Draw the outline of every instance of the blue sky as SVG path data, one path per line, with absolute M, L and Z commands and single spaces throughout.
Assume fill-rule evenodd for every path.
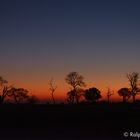
M 100 0 L 96 1 L 82 0 L 48 0 L 44 1 L 38 0 L 12 0 L 0 1 L 0 17 L 1 21 L 0 24 L 0 54 L 1 74 L 8 79 L 11 83 L 15 83 L 20 86 L 26 86 L 32 89 L 38 85 L 38 88 L 47 90 L 47 81 L 50 77 L 54 77 L 58 83 L 61 82 L 60 89 L 63 89 L 65 75 L 71 71 L 77 71 L 85 76 L 85 78 L 89 86 L 94 85 L 104 89 L 107 86 L 118 87 L 125 83 L 127 84 L 126 73 L 135 71 L 139 72 L 140 68 L 139 62 L 140 58 L 139 51 L 140 53 L 140 8 L 140 4 L 139 0 Z

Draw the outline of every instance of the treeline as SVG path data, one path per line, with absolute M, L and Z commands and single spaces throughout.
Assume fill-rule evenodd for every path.
M 81 98 L 84 98 L 83 102 L 93 103 L 99 101 L 102 97 L 100 90 L 95 87 L 94 87 L 87 89 L 83 89 L 86 85 L 84 81 L 84 77 L 76 72 L 70 72 L 66 77 L 65 81 L 70 85 L 71 85 L 72 89 L 67 94 L 67 102 L 70 103 L 79 103 Z M 134 103 L 136 102 L 136 96 L 140 93 L 139 80 L 139 74 L 135 72 L 132 73 L 128 74 L 127 73 L 127 77 L 130 87 L 123 87 L 118 90 L 118 95 L 122 97 L 124 103 L 128 102 L 132 97 L 133 104 Z M 108 104 L 110 101 L 110 97 L 115 94 L 113 93 L 115 92 L 111 91 L 108 87 L 108 91 L 106 92 L 107 100 Z
M 82 102 L 83 103 L 92 103 L 99 102 L 102 97 L 101 92 L 98 88 L 94 87 L 93 87 L 86 89 L 86 85 L 84 81 L 84 77 L 77 72 L 70 72 L 66 77 L 65 79 L 66 83 L 70 85 L 70 91 L 67 92 L 67 96 L 66 100 L 68 104 L 78 104 Z M 39 100 L 35 95 L 31 94 L 30 94 L 28 90 L 23 88 L 17 88 L 13 86 L 9 86 L 8 81 L 6 80 L 2 77 L 0 77 L 0 104 L 7 103 L 5 102 L 14 103 L 30 103 L 32 104 L 37 103 L 40 101 Z M 131 98 L 134 104 L 136 101 L 136 96 L 140 93 L 139 80 L 139 74 L 135 72 L 131 73 L 126 75 L 127 78 L 130 86 L 128 87 L 123 87 L 118 90 L 118 95 L 122 97 L 123 104 L 124 103 L 129 102 L 129 101 Z M 49 89 L 50 93 L 51 103 L 54 104 L 56 103 L 55 98 L 55 92 L 57 88 L 57 87 L 54 80 L 52 78 L 49 82 Z M 110 88 L 109 87 L 106 93 L 107 101 L 109 103 L 110 103 L 110 99 L 113 94 L 114 96 L 114 92 L 110 90 Z

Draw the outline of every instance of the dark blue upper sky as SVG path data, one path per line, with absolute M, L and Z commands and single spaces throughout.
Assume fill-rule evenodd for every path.
M 60 80 L 64 80 L 64 76 L 70 71 L 78 71 L 82 73 L 94 83 L 102 79 L 103 84 L 107 84 L 110 85 L 118 75 L 125 74 L 132 71 L 140 71 L 140 64 L 139 66 L 140 55 L 140 0 L 43 0 L 0 0 L 0 58 L 1 70 L 1 74 L 4 75 L 12 81 L 14 81 L 17 76 L 25 82 L 25 83 L 36 76 L 36 81 L 44 77 L 49 78 L 49 76 L 53 76 Z M 105 81 L 106 76 L 110 77 L 110 82 Z

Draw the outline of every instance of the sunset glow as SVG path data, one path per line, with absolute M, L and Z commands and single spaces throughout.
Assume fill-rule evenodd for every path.
M 55 0 L 54 1 L 48 0 L 41 3 L 31 2 L 21 0 L 20 2 L 1 2 L 0 7 L 0 16 L 1 20 L 0 27 L 0 62 L 1 66 L 0 71 L 0 75 L 9 81 L 9 85 L 13 85 L 17 87 L 24 87 L 41 99 L 48 101 L 50 97 L 48 82 L 53 76 L 57 86 L 55 94 L 55 99 L 65 101 L 66 99 L 66 93 L 69 91 L 70 87 L 65 81 L 65 77 L 69 72 L 76 71 L 82 75 L 83 75 L 85 82 L 87 86 L 84 88 L 96 87 L 102 91 L 103 100 L 106 100 L 106 95 L 107 87 L 114 91 L 115 95 L 110 99 L 115 100 L 121 100 L 117 92 L 122 87 L 129 87 L 128 81 L 125 74 L 135 71 L 140 73 L 140 67 L 139 63 L 140 57 L 139 53 L 140 51 L 140 27 L 139 29 L 140 21 L 140 9 L 137 3 L 137 1 L 133 2 L 129 0 L 127 1 L 101 1 L 103 2 L 91 1 L 86 2 L 80 1 L 68 1 L 60 0 L 59 2 Z

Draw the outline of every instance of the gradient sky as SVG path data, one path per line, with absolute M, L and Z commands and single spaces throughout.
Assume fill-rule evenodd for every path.
M 47 97 L 48 95 L 48 80 L 52 77 L 54 78 L 57 84 L 58 88 L 56 92 L 56 96 L 64 96 L 69 87 L 65 82 L 65 76 L 72 71 L 76 71 L 83 75 L 88 88 L 94 86 L 98 88 L 103 92 L 109 87 L 116 91 L 120 88 L 128 85 L 126 74 L 135 71 L 140 72 L 140 0 L 11 0 L 1 0 L 0 5 L 0 75 L 8 80 L 9 84 L 13 84 L 18 87 L 23 87 L 28 89 L 37 95 Z

